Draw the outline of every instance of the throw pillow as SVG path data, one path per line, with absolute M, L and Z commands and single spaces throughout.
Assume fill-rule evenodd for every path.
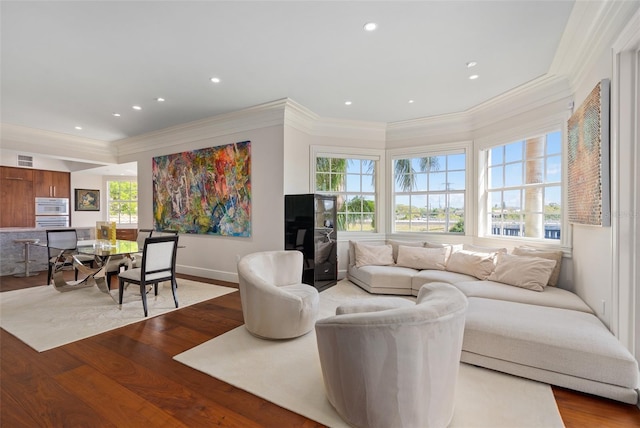
M 546 250 L 536 249 L 531 247 L 521 246 L 513 249 L 512 254 L 514 255 L 538 257 L 556 261 L 556 265 L 549 279 L 548 286 L 556 286 L 558 283 L 563 255 L 563 252 L 560 250 Z
M 446 265 L 446 271 L 461 273 L 473 276 L 484 281 L 491 274 L 494 268 L 494 254 L 490 253 L 478 253 L 465 250 L 461 250 L 452 253 Z
M 450 249 L 446 247 L 436 248 L 422 248 L 406 246 L 399 246 L 397 261 L 397 265 L 417 269 L 426 269 L 443 270 L 445 269 L 446 261 Z
M 388 244 L 392 246 L 393 259 L 397 263 L 398 254 L 398 250 L 399 246 L 416 247 L 424 247 L 425 242 L 407 241 L 388 240 L 387 243 Z
M 428 242 L 429 241 L 425 242 L 425 247 L 430 248 L 440 248 L 444 247 L 449 248 L 447 259 L 454 252 L 459 251 L 464 249 L 462 244 L 452 244 L 440 243 Z
M 553 260 L 538 257 L 520 256 L 502 253 L 498 255 L 498 260 L 494 272 L 487 278 L 490 280 L 536 291 L 543 291 L 557 263 Z
M 355 253 L 356 267 L 360 267 L 368 265 L 379 265 L 381 266 L 394 264 L 391 245 L 367 245 L 359 243 L 355 243 Z

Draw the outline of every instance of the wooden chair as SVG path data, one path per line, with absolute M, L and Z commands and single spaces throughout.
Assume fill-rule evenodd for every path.
M 170 281 L 174 300 L 177 309 L 178 303 L 176 292 L 177 285 L 175 275 L 175 269 L 178 240 L 178 235 L 168 236 L 150 237 L 145 239 L 141 267 L 128 270 L 119 274 L 119 304 L 122 305 L 125 286 L 126 283 L 133 283 L 139 285 L 141 294 L 145 317 L 148 315 L 147 302 L 146 296 L 147 292 L 147 285 L 154 285 L 154 295 L 158 294 L 158 282 Z

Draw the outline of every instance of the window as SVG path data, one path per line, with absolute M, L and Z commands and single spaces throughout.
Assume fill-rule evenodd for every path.
M 560 239 L 562 213 L 561 209 L 562 179 L 561 131 L 555 131 L 540 136 L 532 137 L 504 145 L 493 147 L 487 150 L 487 186 L 489 210 L 490 234 L 495 235 L 517 236 L 544 239 Z
M 138 186 L 137 181 L 107 181 L 108 193 L 109 221 L 113 221 L 119 224 L 138 224 Z
M 337 213 L 338 231 L 357 232 L 376 232 L 376 185 L 375 181 L 377 161 L 373 159 L 350 157 L 344 157 L 316 155 L 315 160 L 315 189 L 318 194 L 337 195 Z
M 454 152 L 456 153 L 432 155 L 428 154 L 411 157 L 398 157 L 393 160 L 394 208 L 395 212 L 394 223 L 394 232 L 464 233 L 465 196 L 466 178 L 466 157 L 465 152 Z

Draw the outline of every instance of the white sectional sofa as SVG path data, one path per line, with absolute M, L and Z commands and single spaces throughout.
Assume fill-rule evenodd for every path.
M 509 255 L 505 249 L 486 248 L 470 246 L 450 246 L 425 242 L 388 241 L 386 246 L 350 242 L 347 278 L 371 294 L 416 295 L 425 283 L 442 282 L 454 285 L 466 295 L 469 301 L 461 360 L 467 363 L 632 404 L 637 404 L 639 391 L 638 364 L 631 354 L 594 314 L 591 308 L 577 295 L 557 286 L 562 252 L 544 251 L 518 247 Z

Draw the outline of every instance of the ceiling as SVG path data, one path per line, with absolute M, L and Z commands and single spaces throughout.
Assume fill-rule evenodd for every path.
M 463 111 L 548 73 L 573 6 L 573 1 L 533 1 L 419 1 L 407 2 L 329 1 L 305 2 L 126 1 L 66 2 L 1 1 L 0 5 L 1 67 L 1 121 L 7 123 L 108 141 L 120 139 L 289 97 L 322 117 L 387 123 Z M 376 30 L 368 33 L 362 28 L 367 21 L 379 24 Z M 471 69 L 466 64 L 472 60 L 478 63 Z M 220 78 L 220 83 L 210 82 L 212 77 Z M 480 77 L 470 81 L 472 73 Z

